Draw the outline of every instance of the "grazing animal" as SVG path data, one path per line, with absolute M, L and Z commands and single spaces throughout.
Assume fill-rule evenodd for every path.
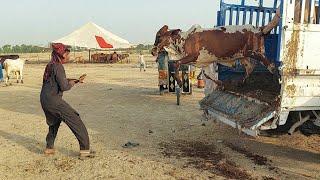
M 105 63 L 109 63 L 107 64 L 112 63 L 111 61 L 112 59 L 112 54 L 106 54 L 106 59 Z
M 26 61 L 27 60 L 17 59 L 16 60 L 10 59 L 6 59 L 3 63 L 6 74 L 5 72 L 5 82 L 7 86 L 10 78 L 10 74 L 13 73 L 16 75 L 17 83 L 19 83 L 19 76 L 20 78 L 20 82 L 23 83 L 23 71 L 24 65 Z
M 111 63 L 117 63 L 119 60 L 119 55 L 115 52 L 114 52 L 111 57 Z
M 74 58 L 76 59 L 74 61 L 76 64 L 81 63 L 85 64 L 85 60 L 84 60 L 83 56 L 79 56 Z
M 102 63 L 106 61 L 106 55 L 102 53 L 98 53 L 96 54 L 92 54 L 91 56 L 92 62 L 97 63 Z
M 275 70 L 275 66 L 265 57 L 264 37 L 259 34 L 260 30 L 251 25 L 218 27 L 211 29 L 203 29 L 199 26 L 193 26 L 188 32 L 182 32 L 180 29 L 170 30 L 166 24 L 157 32 L 153 50 L 152 51 L 152 55 L 157 56 L 160 51 L 165 50 L 168 52 L 170 59 L 175 60 L 180 64 L 194 64 L 199 67 L 206 67 L 214 62 L 232 67 L 234 67 L 236 60 L 240 60 L 241 64 L 244 65 L 246 71 L 246 75 L 243 81 L 252 73 L 255 65 L 256 64 L 249 59 L 251 58 L 256 60 L 263 64 L 273 74 Z
M 102 53 L 92 54 L 91 56 L 92 62 L 99 63 L 109 63 L 107 64 L 112 63 L 110 64 L 115 63 L 116 63 L 120 61 L 129 57 L 129 54 L 119 54 L 115 52 L 111 54 L 106 54 Z
M 125 61 L 126 59 L 127 63 L 129 63 L 129 59 L 130 55 L 128 54 L 121 54 L 119 55 L 119 59 L 122 63 L 124 59 Z

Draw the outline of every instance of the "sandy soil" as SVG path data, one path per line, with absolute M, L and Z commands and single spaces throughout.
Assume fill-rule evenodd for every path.
M 273 138 L 267 137 L 253 138 L 240 134 L 234 129 L 209 121 L 204 121 L 197 102 L 204 96 L 201 90 L 195 88 L 193 96 L 182 96 L 182 106 L 175 106 L 175 96 L 169 94 L 162 97 L 158 95 L 156 69 L 149 68 L 146 73 L 141 73 L 130 65 L 113 65 L 93 64 L 78 65 L 72 64 L 66 65 L 67 74 L 71 77 L 77 77 L 84 73 L 88 74 L 86 83 L 73 88 L 70 92 L 65 93 L 64 97 L 80 114 L 88 129 L 90 135 L 92 146 L 97 152 L 97 158 L 82 161 L 78 159 L 78 144 L 72 133 L 65 124 L 61 125 L 56 143 L 57 154 L 51 157 L 43 156 L 47 126 L 39 101 L 39 94 L 44 65 L 34 64 L 25 66 L 25 85 L 17 84 L 7 87 L 0 83 L 0 144 L 2 148 L 0 155 L 0 179 L 139 179 L 224 179 L 228 178 L 241 179 L 313 179 L 320 178 L 320 136 L 306 137 L 297 132 L 294 136 L 282 135 Z M 121 147 L 128 141 L 140 143 L 138 147 L 127 149 Z

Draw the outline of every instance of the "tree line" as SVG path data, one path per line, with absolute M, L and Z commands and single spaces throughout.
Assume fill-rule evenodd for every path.
M 18 45 L 10 45 L 8 44 L 1 47 L 0 48 L 0 53 L 6 54 L 11 53 L 35 53 L 48 52 L 52 51 L 48 48 L 32 45 L 24 45 L 26 44 Z M 151 45 L 147 45 L 139 44 L 135 48 L 123 49 L 133 52 L 131 51 L 138 53 L 142 51 L 149 51 L 151 50 L 153 46 Z M 77 47 L 79 48 L 72 48 L 72 51 L 84 51 L 85 49 L 86 48 L 81 48 Z
M 139 53 L 143 52 L 141 53 L 151 52 L 151 50 L 153 47 L 153 45 L 148 45 L 140 44 L 134 47 L 123 49 L 115 49 L 115 51 L 125 51 L 131 53 Z
M 0 48 L 0 53 L 39 53 L 48 51 L 48 48 L 41 47 L 32 45 L 27 45 L 23 44 L 21 45 L 5 45 L 1 47 Z

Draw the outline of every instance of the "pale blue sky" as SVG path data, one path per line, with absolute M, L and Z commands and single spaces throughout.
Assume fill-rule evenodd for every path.
M 198 24 L 204 27 L 213 27 L 216 23 L 216 13 L 219 8 L 220 0 L 124 0 L 9 0 L 0 0 L 1 5 L 0 18 L 1 16 L 0 27 L 0 46 L 6 44 L 46 44 L 51 41 L 62 37 L 91 21 L 95 23 L 133 43 L 153 43 L 155 34 L 159 28 L 166 24 L 171 28 L 179 28 L 185 30 L 189 29 L 193 24 Z M 240 0 L 224 0 L 228 2 L 240 2 Z M 247 0 L 251 2 L 256 0 Z M 272 2 L 272 0 L 264 0 Z
M 152 43 L 156 32 L 162 25 L 167 24 L 173 28 L 188 29 L 191 25 L 196 24 L 206 27 L 211 27 L 215 25 L 216 19 L 216 13 L 219 8 L 219 0 L 117 0 L 9 0 L 0 0 L 1 4 L 1 8 L 0 15 L 1 19 L 0 24 L 0 45 L 9 44 L 19 44 L 23 43 L 30 44 L 45 44 L 50 41 L 57 39 L 69 33 L 87 23 L 91 21 L 120 36 L 128 40 L 132 43 Z

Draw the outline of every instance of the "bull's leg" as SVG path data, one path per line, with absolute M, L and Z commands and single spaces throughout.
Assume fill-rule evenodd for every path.
M 5 83 L 8 87 L 9 83 L 8 85 L 9 80 L 9 74 L 10 73 L 6 72 Z M 7 70 L 6 69 L 6 71 L 7 71 Z
M 5 84 L 8 85 L 8 75 L 6 74 L 5 80 Z
M 268 71 L 272 74 L 273 74 L 273 78 L 274 82 L 279 83 L 280 75 L 277 69 L 276 68 L 275 64 L 270 62 L 264 55 L 258 52 L 254 52 L 252 51 L 248 54 L 251 54 L 247 57 L 252 57 L 252 58 L 257 60 L 261 62 L 263 65 L 267 67 Z
M 274 64 L 265 57 L 266 56 L 258 52 L 252 51 L 248 51 L 245 55 L 247 56 L 245 57 L 250 57 L 257 60 L 263 64 L 265 66 L 266 66 L 269 71 L 273 74 L 275 73 L 276 69 Z
M 23 84 L 24 83 L 23 78 L 23 70 L 20 70 L 20 82 Z
M 16 78 L 16 82 L 19 83 L 19 75 L 20 75 L 19 71 L 17 71 L 15 72 Z
M 175 79 L 177 82 L 180 88 L 182 87 L 182 84 L 183 86 L 181 79 L 180 81 L 179 72 L 180 64 L 187 64 L 196 62 L 196 59 L 197 61 L 199 55 L 191 55 L 187 56 L 179 60 L 178 61 L 176 64 Z
M 204 67 L 203 66 L 203 70 L 202 72 L 205 78 L 212 81 L 216 86 L 217 87 L 213 89 L 224 89 L 224 85 L 222 81 L 218 80 L 217 78 L 213 73 L 215 72 L 212 72 L 213 69 L 210 70 L 211 67 L 210 66 Z
M 243 78 L 243 83 L 245 83 L 247 79 L 248 79 L 250 75 L 253 71 L 255 66 L 250 60 L 251 59 L 247 57 L 240 60 L 241 63 L 245 68 L 246 73 L 244 79 Z
M 183 86 L 181 85 L 183 85 L 181 80 L 179 74 L 180 65 L 178 64 L 176 64 L 175 73 L 175 79 L 180 88 Z

